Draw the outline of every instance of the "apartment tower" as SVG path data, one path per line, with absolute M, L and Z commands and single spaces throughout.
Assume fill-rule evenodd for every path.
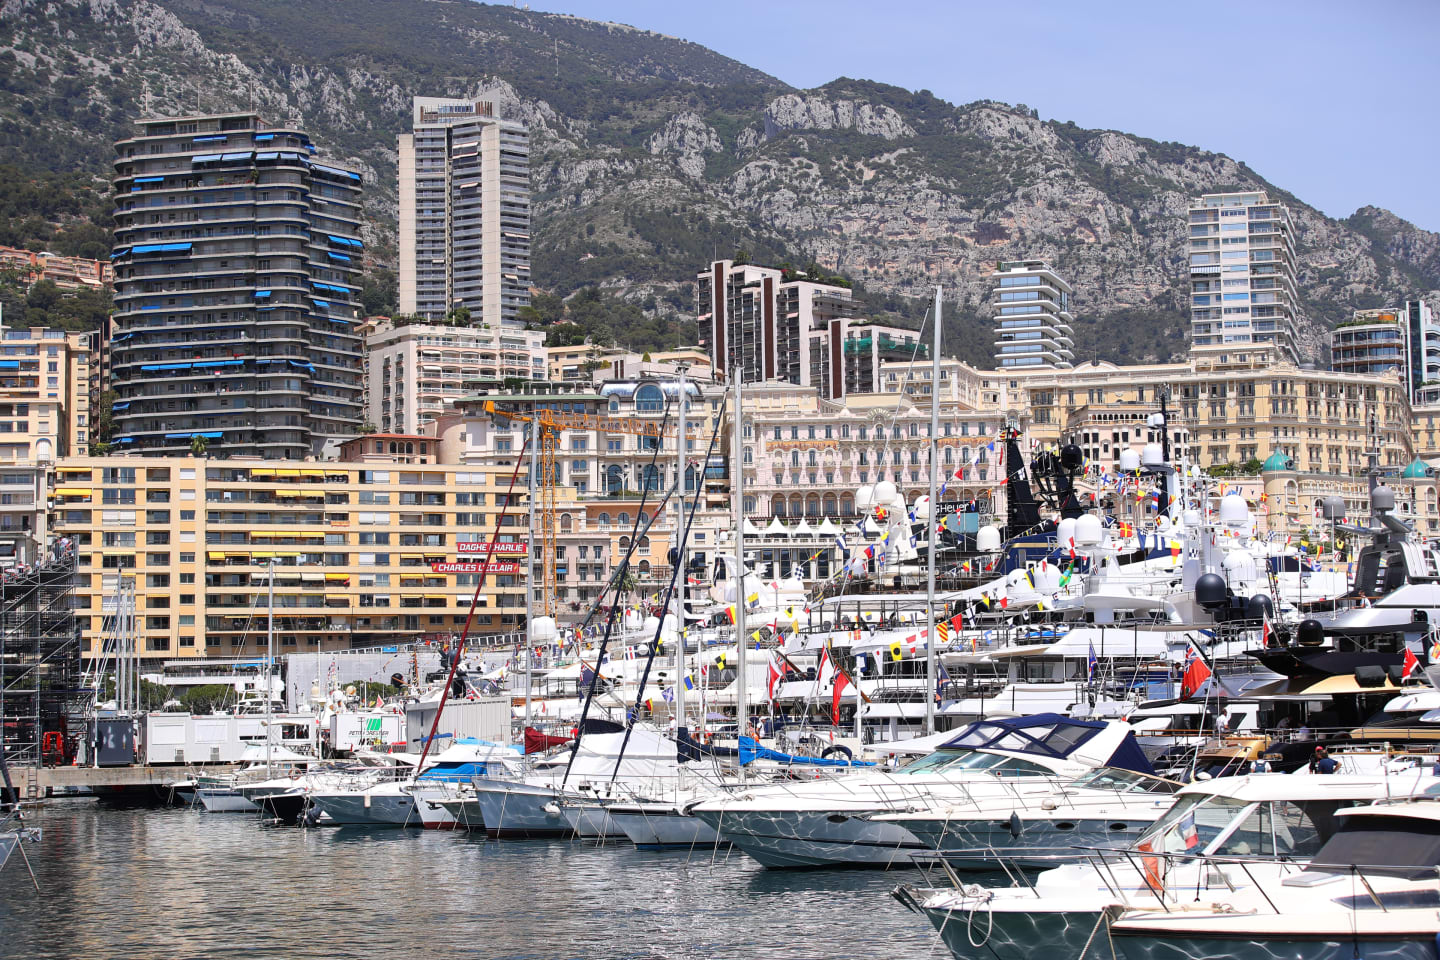
M 1073 366 L 1073 317 L 1070 311 L 1071 286 L 1046 262 L 1037 260 L 998 262 L 992 277 L 994 284 L 992 298 L 996 336 L 995 357 L 998 368 L 1067 368 Z
M 413 99 L 413 131 L 398 137 L 399 245 L 399 312 L 438 322 L 456 308 L 465 307 L 473 320 L 497 326 L 520 326 L 516 312 L 530 301 L 530 204 L 528 131 L 523 123 L 497 118 L 491 102 L 419 97 Z
M 320 160 L 308 136 L 294 124 L 269 126 L 253 113 L 141 119 L 133 136 L 115 143 L 115 306 L 110 342 L 111 386 L 115 392 L 113 440 L 123 452 L 157 456 L 189 454 L 198 437 L 210 453 L 296 459 L 316 452 L 327 439 L 351 435 L 361 424 L 361 342 L 355 330 L 363 244 L 358 237 L 362 185 L 359 173 Z
M 1247 347 L 1271 345 L 1276 359 L 1299 363 L 1297 340 L 1298 308 L 1293 224 L 1286 208 L 1259 191 L 1205 195 L 1193 202 L 1188 214 L 1191 300 L 1191 346 L 1195 353 L 1244 353 Z

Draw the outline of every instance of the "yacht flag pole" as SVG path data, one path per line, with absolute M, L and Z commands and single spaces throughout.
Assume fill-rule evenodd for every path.
M 936 286 L 934 320 L 932 334 L 932 365 L 930 439 L 929 506 L 927 518 L 927 597 L 926 672 L 927 682 L 925 724 L 926 735 L 936 733 L 936 700 L 938 693 L 936 682 L 936 662 L 937 620 L 935 606 L 936 557 L 939 537 L 938 532 L 939 509 L 937 487 L 939 468 L 939 414 L 941 373 L 942 287 Z

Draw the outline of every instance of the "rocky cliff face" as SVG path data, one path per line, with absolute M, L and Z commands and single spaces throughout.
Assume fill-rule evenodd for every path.
M 1114 360 L 1162 359 L 1183 350 L 1186 331 L 1185 210 L 1191 197 L 1216 190 L 1266 189 L 1289 204 L 1297 225 L 1308 349 L 1319 353 L 1325 329 L 1355 308 L 1389 303 L 1440 289 L 1440 237 L 1373 207 L 1342 221 L 1328 219 L 1233 159 L 1177 144 L 1041 120 L 1028 110 L 990 101 L 959 106 L 876 83 L 844 79 L 804 93 L 694 44 L 621 26 L 478 4 L 368 0 L 5 0 L 0 11 L 0 160 L 107 170 L 110 142 L 138 114 L 245 109 L 303 120 L 327 153 L 357 165 L 367 173 L 369 226 L 376 251 L 394 249 L 394 136 L 406 128 L 411 95 L 485 95 L 532 126 L 537 285 L 565 294 L 587 283 L 613 288 L 659 312 L 688 312 L 688 283 L 708 259 L 746 249 L 757 260 L 814 262 L 857 279 L 873 308 L 918 317 L 915 300 L 946 284 L 952 341 L 967 360 L 989 357 L 985 277 L 996 260 L 1043 257 L 1074 283 L 1079 353 Z

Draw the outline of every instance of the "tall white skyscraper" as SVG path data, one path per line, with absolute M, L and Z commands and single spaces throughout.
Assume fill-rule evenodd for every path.
M 467 308 L 473 321 L 499 326 L 517 326 L 516 311 L 530 302 L 530 203 L 528 130 L 523 123 L 496 118 L 492 102 L 418 97 L 413 100 L 413 132 L 398 137 L 399 312 L 438 321 L 458 306 Z
M 1073 366 L 1073 333 L 1069 299 L 1073 289 L 1044 261 L 999 262 L 992 276 L 995 331 L 995 359 L 1000 369 L 1056 367 L 1064 368 Z
M 1250 345 L 1274 345 L 1277 359 L 1298 363 L 1296 269 L 1293 226 L 1286 208 L 1261 191 L 1205 195 L 1193 202 L 1188 215 L 1192 329 L 1191 352 L 1242 352 Z

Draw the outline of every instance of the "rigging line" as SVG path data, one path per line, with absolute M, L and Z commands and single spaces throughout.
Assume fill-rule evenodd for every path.
M 449 696 L 455 673 L 461 660 L 478 605 L 481 590 L 488 577 L 490 563 L 496 548 L 500 530 L 513 504 L 512 497 L 524 454 L 531 441 L 531 432 L 527 432 L 525 441 L 516 458 L 515 468 L 510 479 L 504 507 L 498 516 L 476 584 L 462 633 L 453 651 L 450 667 L 432 725 L 416 767 L 417 777 L 423 770 L 423 765 L 432 745 Z M 532 543 L 527 546 L 533 551 L 534 547 Z M 533 502 L 528 505 L 533 510 Z
M 635 722 L 638 718 L 646 684 L 659 646 L 663 623 L 663 616 L 659 619 L 637 690 L 634 710 L 626 724 L 625 734 L 612 771 L 611 784 L 616 780 Z M 680 560 L 684 555 L 693 523 L 694 516 L 703 488 L 703 482 L 697 482 L 694 495 L 691 500 L 683 532 L 677 529 L 680 541 L 671 549 L 675 559 L 662 607 L 668 608 L 673 600 L 677 576 L 681 573 Z M 746 602 L 743 598 L 744 573 L 743 560 L 743 541 L 737 553 L 737 603 Z M 680 644 L 683 661 L 685 641 L 683 626 L 684 606 L 682 602 L 680 619 L 675 625 L 676 641 Z M 706 463 L 713 453 L 719 434 L 720 418 L 716 417 L 706 454 Z M 676 723 L 676 734 L 682 729 L 684 718 L 679 716 Z M 677 676 L 672 683 L 683 683 L 683 677 Z M 677 444 L 684 441 L 682 437 L 677 439 Z M 682 478 L 676 478 L 677 486 Z
M 560 787 L 565 786 L 577 756 L 583 729 L 599 683 L 600 673 L 620 603 L 623 584 L 629 569 L 630 560 L 638 546 L 640 519 L 648 502 L 649 488 L 643 490 L 631 536 L 631 543 L 605 590 L 597 597 L 596 608 L 602 603 L 612 586 L 614 593 L 601 644 L 596 654 L 596 664 L 585 699 Z M 668 401 L 660 428 L 661 438 L 672 414 Z M 663 442 L 656 443 L 649 466 L 653 468 L 657 462 Z M 667 502 L 670 494 L 668 491 L 661 506 L 656 512 L 657 517 Z M 654 518 L 647 522 L 646 531 L 653 524 Z M 677 444 L 683 443 L 685 438 L 677 436 Z M 685 398 L 678 398 L 678 402 L 683 402 Z

